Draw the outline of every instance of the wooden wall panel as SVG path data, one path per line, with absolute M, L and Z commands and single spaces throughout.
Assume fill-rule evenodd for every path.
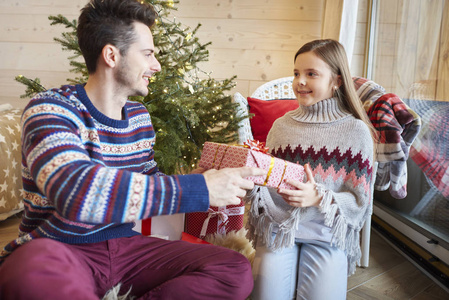
M 332 39 L 339 40 L 340 34 L 340 30 L 344 0 L 329 0 L 325 1 L 324 10 L 323 23 L 321 35 L 322 38 L 327 38 Z
M 213 42 L 208 48 L 210 53 L 209 61 L 202 65 L 203 71 L 212 72 L 213 77 L 219 80 L 237 75 L 236 86 L 230 93 L 238 91 L 246 96 L 252 93 L 256 87 L 265 82 L 276 78 L 291 75 L 292 58 L 297 49 L 306 42 L 320 37 L 324 4 L 325 0 L 247 0 L 243 1 L 203 0 L 180 0 L 177 11 L 173 11 L 170 17 L 175 17 L 184 25 L 194 28 L 200 22 L 202 26 L 197 33 L 202 43 Z M 50 26 L 49 15 L 62 14 L 70 20 L 77 18 L 80 10 L 88 0 L 0 0 L 0 75 L 0 104 L 10 102 L 11 98 L 18 97 L 24 92 L 24 86 L 14 81 L 16 74 L 40 79 L 45 87 L 57 86 L 66 83 L 66 78 L 75 76 L 68 72 L 69 68 L 68 56 L 72 53 L 62 51 L 60 45 L 52 40 L 66 30 L 60 26 Z M 13 104 L 23 106 L 26 100 L 21 100 Z
M 87 0 L 0 0 L 0 11 L 2 15 L 46 15 L 44 16 L 61 14 L 65 16 L 71 15 L 78 16 L 80 10 L 87 2 Z
M 437 100 L 449 101 L 449 1 L 445 1 L 444 10 L 443 16 L 440 45 L 440 50 L 438 58 L 438 74 L 436 96 Z
M 69 71 L 69 62 L 68 57 L 70 53 L 62 51 L 60 46 L 53 41 L 53 37 L 59 37 L 62 32 L 67 31 L 61 26 L 50 26 L 49 15 L 63 14 L 70 20 L 77 18 L 80 10 L 88 1 L 84 0 L 0 0 L 0 58 L 0 104 L 9 103 L 16 107 L 24 107 L 29 100 L 20 98 L 25 90 L 25 86 L 15 81 L 15 76 L 22 75 L 31 78 L 39 78 L 44 87 L 49 88 L 65 84 L 67 78 L 74 77 Z
M 306 42 L 320 38 L 324 0 L 317 1 L 268 0 L 225 1 L 219 0 L 182 0 L 177 12 L 171 13 L 184 25 L 194 28 L 198 23 L 202 25 L 197 34 L 201 41 L 211 41 L 209 62 L 201 67 L 207 72 L 212 72 L 213 78 L 222 79 L 237 75 L 236 86 L 230 93 L 239 92 L 245 96 L 250 94 L 261 84 L 267 81 L 281 77 L 290 76 L 293 63 L 292 58 L 295 52 Z
M 259 80 L 266 81 L 280 77 L 291 76 L 293 73 L 293 62 L 294 52 L 286 51 L 278 51 L 274 50 L 270 51 L 262 50 L 245 50 L 223 49 L 215 49 L 211 51 L 207 68 L 213 72 L 213 77 L 222 78 L 228 78 L 237 73 L 239 79 L 250 80 Z
M 312 21 L 321 20 L 324 0 L 305 0 L 294 1 L 290 0 L 247 0 L 243 1 L 235 0 L 182 0 L 175 15 L 186 18 L 193 18 L 199 20 L 204 17 L 219 19 L 236 19 L 259 20 L 262 24 L 264 20 L 293 20 Z
M 197 33 L 200 41 L 209 41 L 213 42 L 209 49 L 231 49 L 266 50 L 290 51 L 294 54 L 304 43 L 314 39 L 320 38 L 320 34 L 321 20 L 309 21 L 303 21 L 299 20 L 295 21 L 265 20 L 267 21 L 242 19 L 237 20 L 219 19 L 211 19 L 207 18 L 199 20 L 190 18 L 176 18 L 183 24 L 194 29 L 199 22 L 202 25 Z
M 375 56 L 373 80 L 382 85 L 387 91 L 395 93 L 401 97 L 406 98 L 432 99 L 445 100 L 443 89 L 449 82 L 444 83 L 445 73 L 449 68 L 443 63 L 447 62 L 448 37 L 447 6 L 448 1 L 442 0 L 379 0 L 379 15 L 375 21 L 377 25 L 375 41 Z
M 438 69 L 438 59 L 440 39 L 440 28 L 442 20 L 441 12 L 443 9 L 443 2 L 440 0 L 431 0 L 421 5 L 419 24 L 419 40 L 417 46 L 417 57 L 414 82 L 421 82 L 424 80 L 428 81 L 427 88 L 426 88 L 432 99 L 436 98 L 436 82 Z
M 50 26 L 50 20 L 48 20 L 48 15 L 38 14 L 29 15 L 21 14 L 0 14 L 0 24 L 1 40 L 2 42 L 29 43 L 53 43 L 53 38 L 58 37 L 67 30 L 62 26 Z M 66 16 L 69 20 L 73 20 L 77 16 Z
M 418 43 L 419 21 L 420 16 L 419 14 L 421 2 L 420 0 L 412 0 L 408 1 L 400 1 L 399 4 L 396 23 L 399 24 L 398 35 L 395 42 L 397 44 L 396 55 L 401 57 L 401 59 L 396 59 L 396 65 L 392 68 L 391 64 L 389 69 L 394 71 L 393 85 L 390 87 L 390 91 L 402 97 L 408 93 L 410 85 L 406 83 L 412 83 L 414 80 L 414 74 L 416 66 L 417 55 L 416 51 Z M 403 22 L 405 15 L 408 20 L 414 20 L 411 22 Z
M 16 69 L 18 70 L 53 71 L 59 72 L 64 71 L 68 71 L 70 68 L 69 61 L 66 55 L 64 55 L 69 53 L 63 53 L 59 46 L 55 44 L 43 43 L 42 44 L 36 43 L 14 43 L 0 42 L 0 57 L 2 58 L 0 61 L 0 69 L 12 70 Z
M 350 68 L 352 76 L 365 76 L 364 71 L 365 58 L 366 46 L 367 28 L 368 18 L 367 14 L 368 12 L 368 0 L 359 0 L 357 20 L 357 24 L 353 55 Z

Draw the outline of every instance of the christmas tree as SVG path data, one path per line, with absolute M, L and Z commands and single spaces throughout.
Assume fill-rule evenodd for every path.
M 145 97 L 137 97 L 133 99 L 139 101 L 144 104 L 150 113 L 157 136 L 155 148 L 155 159 L 158 163 L 160 170 L 167 174 L 186 173 L 196 166 L 200 156 L 202 147 L 205 141 L 227 143 L 236 142 L 238 125 L 242 118 L 236 116 L 236 104 L 232 102 L 232 97 L 224 93 L 234 87 L 234 77 L 219 81 L 212 78 L 210 73 L 203 72 L 197 64 L 208 60 L 209 54 L 207 48 L 211 43 L 202 44 L 195 35 L 202 24 L 193 29 L 184 26 L 174 18 L 170 18 L 170 12 L 176 9 L 177 0 L 160 1 L 154 0 L 144 0 L 154 6 L 159 15 L 152 29 L 157 58 L 161 64 L 162 70 L 151 78 L 151 82 L 148 87 L 150 93 Z M 73 56 L 69 57 L 72 68 L 71 72 L 77 75 L 74 79 L 68 79 L 69 83 L 77 84 L 87 82 L 88 75 L 77 41 L 76 30 L 77 20 L 70 21 L 62 15 L 49 16 L 52 25 L 64 25 L 69 31 L 62 34 L 62 38 L 54 38 L 65 50 L 73 52 Z M 40 83 L 39 77 L 33 80 L 19 75 L 15 79 L 27 86 L 24 97 L 30 97 L 46 89 Z

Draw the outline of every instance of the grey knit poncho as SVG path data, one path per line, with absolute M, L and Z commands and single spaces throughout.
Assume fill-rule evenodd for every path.
M 248 226 L 250 239 L 254 242 L 261 241 L 273 250 L 280 250 L 285 247 L 293 246 L 298 224 L 316 219 L 324 214 L 324 224 L 331 228 L 331 244 L 347 252 L 348 262 L 348 275 L 353 274 L 361 256 L 360 243 L 360 232 L 365 220 L 371 211 L 373 180 L 373 143 L 368 126 L 348 112 L 336 98 L 330 98 L 307 107 L 301 106 L 276 120 L 267 137 L 267 145 L 274 156 L 303 165 L 309 162 L 319 192 L 323 197 L 319 207 L 297 208 L 289 205 L 279 197 L 272 197 L 266 187 L 256 187 L 247 195 L 246 200 L 251 202 Z M 272 234 L 277 226 L 276 238 L 272 240 Z

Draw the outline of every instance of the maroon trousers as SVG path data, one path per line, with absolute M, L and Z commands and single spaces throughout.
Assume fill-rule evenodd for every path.
M 31 241 L 16 249 L 4 262 L 0 267 L 0 299 L 79 299 L 86 300 L 102 298 L 109 289 L 121 282 L 122 286 L 120 294 L 124 294 L 131 289 L 130 295 L 142 299 L 244 299 L 252 292 L 253 282 L 250 263 L 244 256 L 235 251 L 218 246 L 193 244 L 182 241 L 170 241 L 142 236 L 128 237 L 90 244 L 70 245 L 43 238 Z

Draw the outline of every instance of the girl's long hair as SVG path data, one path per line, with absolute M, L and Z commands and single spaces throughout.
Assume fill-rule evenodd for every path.
M 340 75 L 341 81 L 340 87 L 336 91 L 334 95 L 340 99 L 346 108 L 350 112 L 357 118 L 361 120 L 369 127 L 375 148 L 378 140 L 378 133 L 371 123 L 367 114 L 356 92 L 350 70 L 345 49 L 338 41 L 330 39 L 318 39 L 305 44 L 295 53 L 294 61 L 296 61 L 297 56 L 310 51 L 314 53 L 328 64 L 334 76 Z

